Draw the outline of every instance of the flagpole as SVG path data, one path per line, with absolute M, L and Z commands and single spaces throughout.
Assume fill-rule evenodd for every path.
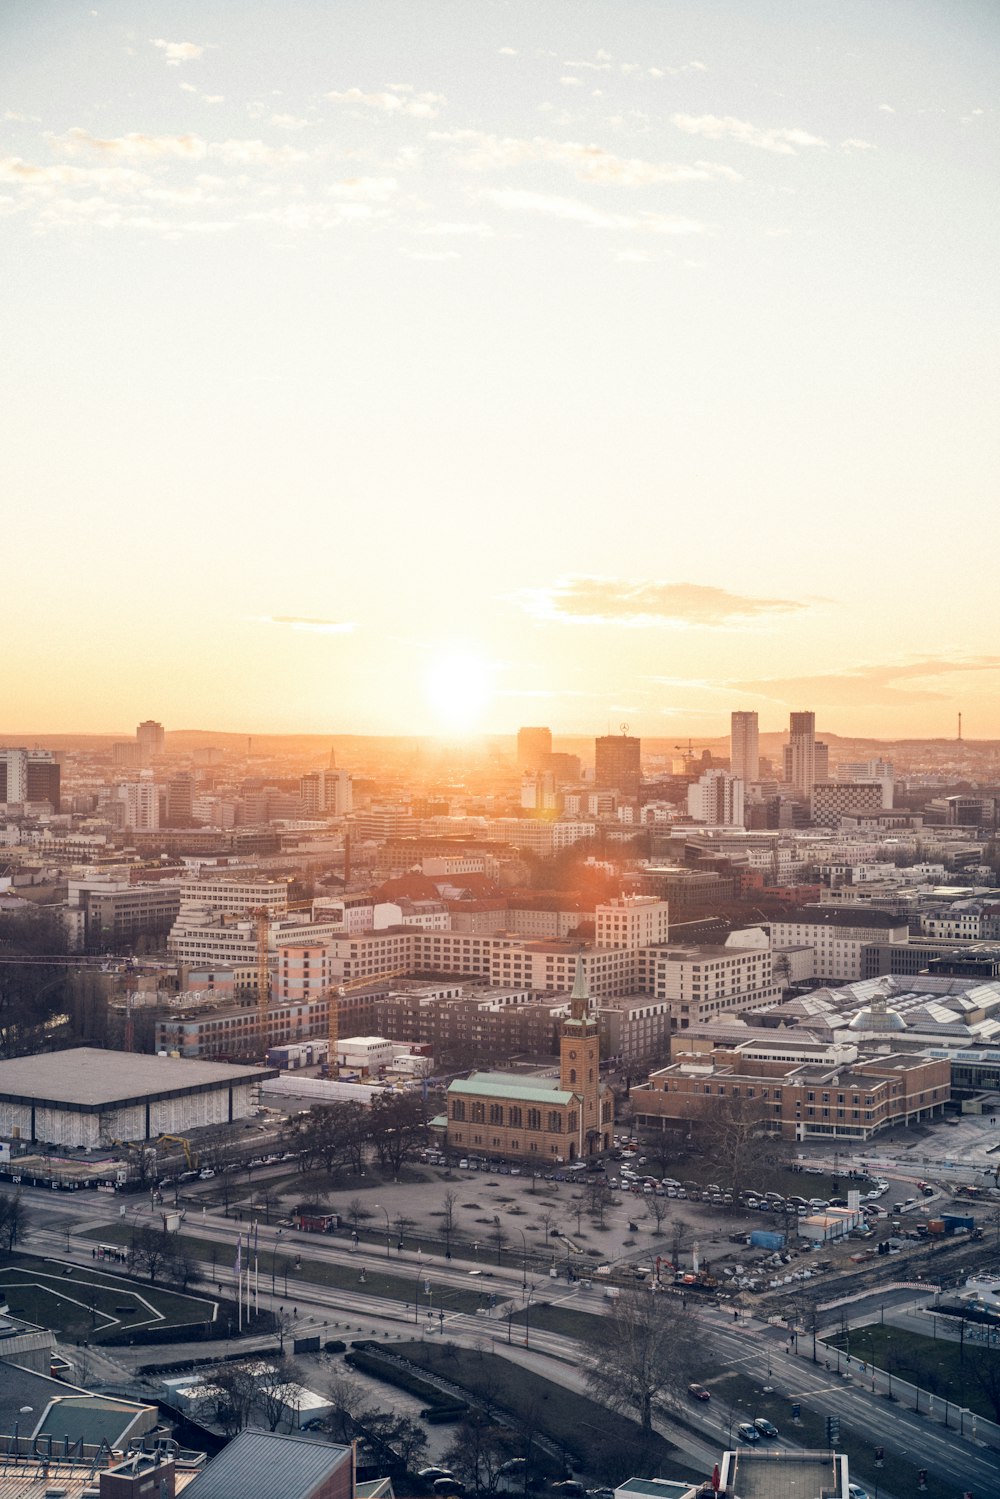
M 255 1219 L 254 1228 L 254 1309 L 255 1315 L 259 1310 L 259 1261 L 258 1257 L 259 1239 L 259 1223 Z

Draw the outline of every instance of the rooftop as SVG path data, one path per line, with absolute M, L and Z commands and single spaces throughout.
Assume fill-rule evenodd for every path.
M 763 1451 L 741 1449 L 725 1453 L 722 1476 L 727 1492 L 743 1499 L 833 1499 L 846 1493 L 846 1458 L 841 1454 L 817 1451 Z
M 94 1048 L 79 1048 L 0 1061 L 0 1098 L 13 1101 L 34 1102 L 93 1109 L 135 1101 L 146 1097 L 198 1091 L 278 1076 L 276 1069 L 168 1058 L 144 1054 L 128 1054 Z
M 245 1499 L 249 1494 L 255 1499 L 310 1499 L 337 1468 L 352 1461 L 352 1448 L 318 1440 L 248 1429 L 233 1439 L 199 1476 L 189 1491 L 191 1499 Z
M 488 1072 L 477 1072 L 467 1079 L 460 1079 L 451 1083 L 448 1090 L 449 1095 L 489 1096 L 530 1103 L 549 1103 L 555 1105 L 565 1105 L 571 1103 L 576 1095 L 560 1089 L 558 1078 L 528 1076 Z

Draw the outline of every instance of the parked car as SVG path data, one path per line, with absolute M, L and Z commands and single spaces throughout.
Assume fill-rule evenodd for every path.
M 442 1478 L 453 1478 L 453 1472 L 442 1467 L 432 1466 L 428 1466 L 417 1471 L 417 1476 L 425 1481 L 432 1482 L 437 1479 Z
M 563 1496 L 567 1499 L 586 1499 L 586 1488 L 579 1480 L 567 1479 L 554 1482 L 551 1486 L 552 1491 Z
M 466 1493 L 463 1484 L 453 1477 L 448 1476 L 435 1479 L 432 1484 L 433 1493 L 444 1496 L 462 1496 Z

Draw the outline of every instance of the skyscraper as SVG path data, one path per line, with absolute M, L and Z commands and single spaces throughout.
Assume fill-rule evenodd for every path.
M 0 803 L 49 802 L 57 813 L 60 808 L 60 767 L 52 751 L 19 749 L 0 749 Z
M 163 753 L 165 741 L 165 732 L 163 726 L 158 721 L 147 720 L 138 725 L 136 731 L 136 738 L 139 748 L 140 762 L 145 765 L 149 763 L 153 758 Z
M 518 731 L 517 742 L 517 758 L 518 766 L 522 771 L 537 772 L 544 768 L 543 763 L 545 759 L 552 751 L 552 739 L 551 730 L 546 727 L 523 727 Z
M 784 751 L 785 769 L 785 781 L 789 783 L 796 795 L 805 799 L 810 797 L 817 777 L 816 766 L 815 717 L 814 712 L 791 712 L 790 717 L 789 742 Z
M 623 734 L 618 736 L 609 735 L 595 738 L 595 788 L 599 790 L 618 790 L 623 796 L 638 797 L 640 786 L 640 739 Z
M 731 774 L 745 782 L 759 780 L 759 735 L 758 714 L 753 711 L 734 711 L 731 715 Z

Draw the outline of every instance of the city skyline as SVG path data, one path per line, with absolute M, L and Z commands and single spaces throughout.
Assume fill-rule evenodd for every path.
M 876 7 L 830 13 L 770 4 L 482 5 L 366 6 L 122 3 L 38 7 L 13 0 L 4 13 L 0 214 L 8 268 L 3 395 L 9 430 L 2 454 L 8 643 L 0 678 L 5 720 L 21 733 L 126 732 L 153 706 L 165 724 L 226 732 L 493 735 L 545 723 L 558 738 L 630 729 L 639 738 L 725 737 L 732 711 L 757 711 L 765 734 L 807 709 L 824 732 L 875 738 L 936 737 L 1000 738 L 999 656 L 987 648 L 1000 611 L 987 589 L 959 588 L 954 552 L 988 551 L 996 532 L 996 74 L 1000 21 L 991 5 Z

